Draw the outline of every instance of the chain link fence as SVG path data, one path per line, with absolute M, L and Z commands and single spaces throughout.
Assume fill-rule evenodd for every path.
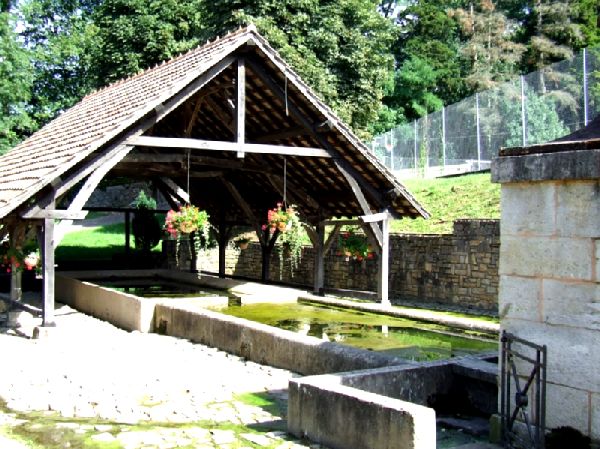
M 381 161 L 400 178 L 423 177 L 433 177 L 489 169 L 491 160 L 501 147 L 524 146 L 552 141 L 583 127 L 600 114 L 600 46 L 584 50 L 571 59 L 559 62 L 490 90 L 482 92 L 423 117 L 409 124 L 404 124 L 376 137 L 369 146 Z

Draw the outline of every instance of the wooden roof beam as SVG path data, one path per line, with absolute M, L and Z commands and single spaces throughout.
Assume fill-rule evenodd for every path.
M 312 122 L 292 101 L 286 100 L 286 94 L 282 88 L 271 77 L 261 66 L 248 56 L 246 63 L 251 69 L 267 86 L 277 97 L 287 105 L 289 111 L 297 121 L 301 123 L 317 141 L 329 153 L 331 157 L 335 157 L 336 162 L 336 166 L 343 168 L 345 172 L 360 182 L 360 186 L 373 198 L 380 208 L 384 208 L 388 206 L 381 193 L 371 186 L 363 177 L 360 173 L 351 166 L 327 140 L 324 136 L 319 133 L 318 126 L 315 126 Z M 327 120 L 324 124 L 329 124 Z M 366 214 L 371 211 L 365 211 Z
M 221 141 L 202 140 L 198 139 L 157 137 L 149 136 L 135 136 L 126 140 L 126 144 L 132 146 L 140 146 L 162 148 L 169 148 L 207 150 L 229 152 L 234 152 L 238 153 L 241 148 L 244 153 L 275 154 L 294 156 L 300 156 L 330 158 L 331 156 L 327 151 L 320 148 L 302 147 L 295 147 L 261 144 L 255 144 Z

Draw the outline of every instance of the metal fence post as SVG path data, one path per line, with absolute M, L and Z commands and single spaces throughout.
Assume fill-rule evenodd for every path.
M 478 93 L 475 94 L 476 104 L 476 120 L 477 148 L 478 170 L 481 170 L 481 136 L 480 125 L 479 102 L 479 98 Z
M 526 107 L 525 100 L 526 102 L 525 91 L 525 87 L 524 76 L 522 75 L 520 76 L 521 88 L 521 112 L 522 134 L 522 145 L 523 147 L 527 146 L 527 137 L 526 116 Z
M 584 122 L 584 126 L 587 126 L 588 122 L 588 96 L 587 73 L 587 58 L 586 47 L 583 50 L 583 90 Z
M 418 173 L 417 153 L 418 147 L 418 142 L 417 144 L 418 139 L 417 120 L 416 120 L 412 123 L 414 123 L 414 159 L 415 175 L 419 174 Z
M 442 107 L 442 146 L 443 162 L 442 173 L 445 173 L 446 159 L 446 133 L 445 112 L 445 107 Z

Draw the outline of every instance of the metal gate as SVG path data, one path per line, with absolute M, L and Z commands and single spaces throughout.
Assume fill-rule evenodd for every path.
M 505 448 L 534 449 L 544 449 L 546 388 L 547 348 L 519 338 L 503 330 L 501 340 L 502 347 L 501 360 L 501 419 L 502 441 Z M 519 376 L 517 369 L 517 362 L 521 371 Z

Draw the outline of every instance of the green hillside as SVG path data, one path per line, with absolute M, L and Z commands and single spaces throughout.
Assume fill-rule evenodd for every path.
M 412 220 L 411 219 L 393 220 L 391 228 L 392 232 L 405 233 L 451 233 L 454 220 L 462 218 L 477 218 L 498 219 L 500 215 L 500 185 L 491 183 L 489 172 L 482 174 L 472 174 L 456 177 L 432 179 L 416 179 L 403 181 L 403 183 L 432 217 L 427 220 L 421 218 Z

